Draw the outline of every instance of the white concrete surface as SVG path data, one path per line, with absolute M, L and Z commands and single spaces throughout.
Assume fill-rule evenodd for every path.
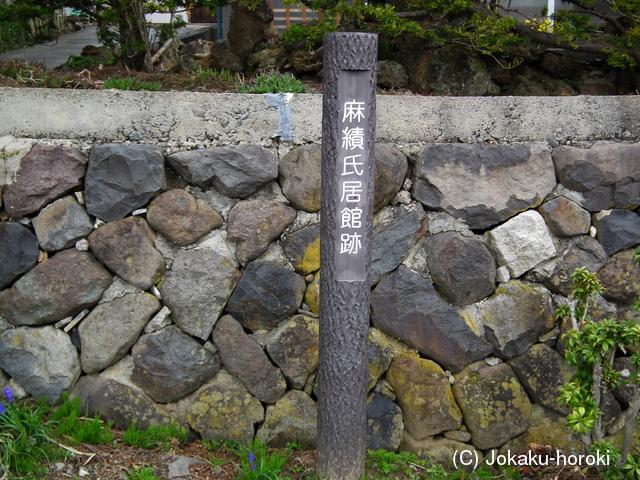
M 0 136 L 64 139 L 82 139 L 92 141 L 122 141 L 131 140 L 175 146 L 179 148 L 244 143 L 270 144 L 278 127 L 279 115 L 263 95 L 217 94 L 189 92 L 146 92 L 11 88 L 0 88 Z M 585 142 L 604 139 L 640 141 L 640 96 L 510 97 L 435 97 L 390 95 L 377 97 L 377 140 L 398 145 L 431 142 Z M 283 148 L 321 140 L 322 95 L 296 94 L 289 101 L 294 137 L 292 141 L 283 143 Z

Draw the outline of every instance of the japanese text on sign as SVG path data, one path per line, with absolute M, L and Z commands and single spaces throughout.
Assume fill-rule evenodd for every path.
M 369 194 L 368 174 L 369 150 L 366 135 L 369 112 L 366 103 L 357 97 L 364 90 L 359 87 L 359 82 L 367 81 L 367 77 L 361 72 L 350 71 L 342 73 L 339 90 L 340 109 L 339 124 L 340 139 L 337 158 L 338 194 L 338 201 L 336 246 L 337 278 L 343 281 L 357 281 L 365 279 L 363 239 L 366 234 L 365 219 Z

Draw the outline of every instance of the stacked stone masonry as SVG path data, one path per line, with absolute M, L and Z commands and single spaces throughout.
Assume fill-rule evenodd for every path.
M 56 401 L 66 390 L 119 427 L 177 421 L 206 439 L 248 440 L 257 437 L 275 446 L 296 440 L 313 447 L 315 440 L 315 374 L 318 363 L 320 156 L 318 143 L 294 147 L 282 156 L 255 143 L 169 152 L 154 144 L 107 143 L 88 145 L 2 136 L 0 143 L 1 220 L 0 234 L 0 381 L 20 393 Z M 392 145 L 378 144 L 376 150 L 368 404 L 368 444 L 370 448 L 406 449 L 446 462 L 459 450 L 519 449 L 533 442 L 578 452 L 587 448 L 564 425 L 565 411 L 557 404 L 558 389 L 573 374 L 563 361 L 560 337 L 566 327 L 553 314 L 570 292 L 570 274 L 579 266 L 597 273 L 605 289 L 593 314 L 598 318 L 638 319 L 630 307 L 640 292 L 640 270 L 631 259 L 640 242 L 640 143 L 594 142 L 588 145 L 447 143 L 422 145 L 416 156 Z M 626 406 L 622 398 L 612 398 L 604 422 L 610 436 Z

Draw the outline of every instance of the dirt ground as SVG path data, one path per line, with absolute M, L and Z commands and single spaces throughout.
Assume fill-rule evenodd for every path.
M 211 451 L 199 440 L 183 444 L 174 443 L 170 448 L 147 450 L 122 444 L 119 440 L 123 433 L 115 431 L 117 440 L 113 445 L 90 445 L 82 444 L 71 449 L 69 458 L 52 462 L 45 480 L 87 479 L 92 480 L 127 480 L 131 474 L 144 467 L 153 468 L 153 475 L 160 480 L 170 480 L 169 465 L 179 455 L 202 462 L 189 466 L 190 477 L 173 477 L 174 480 L 229 480 L 239 478 L 243 460 L 233 451 L 222 445 Z M 495 479 L 511 478 L 515 475 L 528 480 L 597 480 L 601 478 L 596 470 L 583 466 L 540 465 L 520 467 L 509 475 L 499 471 L 495 471 Z M 286 453 L 289 459 L 280 478 L 297 480 L 316 479 L 316 450 L 300 450 Z M 368 469 L 366 479 L 404 480 L 411 478 L 430 478 L 429 472 L 424 472 L 424 467 L 415 464 L 415 477 L 400 473 L 384 474 L 373 468 Z M 529 449 L 539 460 L 546 457 L 555 458 L 556 450 L 550 446 L 530 445 Z M 462 479 L 475 479 L 474 474 L 463 474 Z
M 169 448 L 157 448 L 148 450 L 123 444 L 119 440 L 123 432 L 115 432 L 117 441 L 110 445 L 92 445 L 84 444 L 66 448 L 70 454 L 68 458 L 51 462 L 46 480 L 67 480 L 71 479 L 104 480 L 125 480 L 131 474 L 144 467 L 153 468 L 153 475 L 160 480 L 169 480 L 169 465 L 179 456 L 187 457 L 201 462 L 189 466 L 191 477 L 172 477 L 176 480 L 227 480 L 239 478 L 242 460 L 232 451 L 222 445 L 213 451 L 209 449 L 199 440 L 183 444 L 175 443 Z M 302 450 L 289 453 L 289 459 L 285 467 L 283 478 L 302 480 L 306 478 L 315 478 L 315 466 L 316 454 L 315 450 Z
M 51 70 L 47 70 L 36 64 L 26 64 L 13 61 L 9 62 L 0 62 L 0 87 L 32 87 L 82 89 L 104 89 L 105 81 L 112 78 L 134 78 L 141 81 L 151 83 L 160 82 L 160 91 L 182 91 L 228 93 L 236 92 L 236 87 L 250 81 L 239 74 L 226 78 L 221 76 L 211 75 L 211 71 L 187 73 L 183 71 L 178 73 L 160 72 L 146 73 L 128 69 L 123 65 L 100 65 L 78 70 L 69 70 L 62 67 Z M 315 81 L 304 81 L 309 93 L 322 93 L 322 83 Z

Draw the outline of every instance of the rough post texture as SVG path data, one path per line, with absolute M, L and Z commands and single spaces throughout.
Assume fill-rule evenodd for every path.
M 375 69 L 377 53 L 377 35 L 362 33 L 332 33 L 325 36 L 325 69 L 323 107 L 321 256 L 321 305 L 318 410 L 318 473 L 320 478 L 336 480 L 360 479 L 364 474 L 364 464 L 366 421 L 366 395 L 365 386 L 369 316 L 370 285 L 368 279 L 361 281 L 340 282 L 336 280 L 336 248 L 335 237 L 338 233 L 338 188 L 337 155 L 341 144 L 340 117 L 341 106 L 338 99 L 339 76 L 346 70 L 370 71 L 370 85 L 364 96 L 368 110 L 364 136 L 368 151 L 372 158 L 375 135 Z M 368 168 L 363 177 L 368 184 L 368 211 L 363 212 L 362 220 L 368 230 L 361 240 L 367 271 L 370 265 L 370 234 L 373 200 L 373 158 L 366 162 Z

